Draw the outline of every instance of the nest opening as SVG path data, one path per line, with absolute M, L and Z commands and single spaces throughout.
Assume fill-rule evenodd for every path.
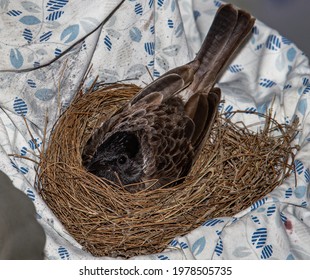
M 294 168 L 293 159 L 296 148 L 291 144 L 297 130 L 297 120 L 291 125 L 280 125 L 269 115 L 261 116 L 265 121 L 265 127 L 260 131 L 254 133 L 245 126 L 235 124 L 223 114 L 219 114 L 213 127 L 210 137 L 186 179 L 180 184 L 153 190 L 144 190 L 134 193 L 110 183 L 86 171 L 82 164 L 81 153 L 86 142 L 95 129 L 108 117 L 137 93 L 141 89 L 135 85 L 115 84 L 84 94 L 80 91 L 64 114 L 60 117 L 53 130 L 46 151 L 42 153 L 39 166 L 38 181 L 40 192 L 44 200 L 70 233 L 84 248 L 95 256 L 103 256 L 128 258 L 139 255 L 158 253 L 164 250 L 175 237 L 185 235 L 199 226 L 208 219 L 223 216 L 232 216 L 246 208 L 281 184 Z M 237 114 L 246 112 L 233 112 Z

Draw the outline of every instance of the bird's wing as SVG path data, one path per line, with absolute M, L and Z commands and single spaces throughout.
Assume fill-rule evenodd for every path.
M 195 124 L 195 129 L 194 134 L 192 138 L 192 145 L 194 149 L 195 153 L 195 158 L 206 140 L 209 136 L 218 110 L 218 106 L 221 99 L 221 90 L 218 88 L 213 88 L 208 92 L 206 93 L 203 91 L 197 95 L 199 96 L 199 100 L 197 108 L 195 111 L 195 115 L 193 116 L 193 120 Z M 190 101 L 186 105 L 186 110 L 189 105 Z
M 131 107 L 132 106 L 146 98 L 149 95 L 155 92 L 160 93 L 162 94 L 163 98 L 164 98 L 180 90 L 184 87 L 184 81 L 183 79 L 180 75 L 173 73 L 167 75 L 165 74 L 157 79 L 155 80 L 144 88 L 136 95 L 134 97 L 130 102 Z M 151 101 L 146 101 L 149 102 Z

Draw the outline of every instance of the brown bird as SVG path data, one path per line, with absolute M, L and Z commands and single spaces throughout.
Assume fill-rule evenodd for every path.
M 125 186 L 130 184 L 141 183 L 127 189 L 133 192 L 148 187 L 154 189 L 183 178 L 188 174 L 197 156 L 209 134 L 216 115 L 221 96 L 220 89 L 213 87 L 223 69 L 240 45 L 246 39 L 254 24 L 255 19 L 247 12 L 235 9 L 231 4 L 220 6 L 208 33 L 195 59 L 189 63 L 171 70 L 144 88 L 128 103 L 111 116 L 90 138 L 84 148 L 82 156 L 83 164 L 89 172 Z M 152 186 L 145 182 L 153 179 L 157 181 Z

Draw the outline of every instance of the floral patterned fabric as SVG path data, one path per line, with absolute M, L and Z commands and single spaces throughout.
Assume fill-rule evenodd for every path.
M 10 177 L 16 187 L 24 191 L 36 206 L 38 219 L 44 228 L 47 236 L 45 252 L 48 259 L 95 259 L 80 246 L 66 231 L 34 189 L 38 151 L 42 146 L 45 125 L 48 133 L 62 111 L 68 106 L 87 70 L 92 66 L 85 82 L 87 88 L 99 74 L 99 80 L 108 83 L 125 80 L 141 85 L 151 81 L 146 65 L 155 79 L 173 67 L 183 64 L 194 58 L 221 2 L 210 0 L 104 0 L 80 1 L 57 0 L 46 0 L 18 1 L 0 0 L 0 107 L 0 158 L 0 169 Z M 146 259 L 310 259 L 310 214 L 309 210 L 310 196 L 309 188 L 310 176 L 310 121 L 309 117 L 310 73 L 308 59 L 293 43 L 257 20 L 250 39 L 228 67 L 218 83 L 222 90 L 225 101 L 223 110 L 227 113 L 236 109 L 263 112 L 272 105 L 278 121 L 289 123 L 298 115 L 300 122 L 300 132 L 293 142 L 301 147 L 295 158 L 296 170 L 284 183 L 264 198 L 234 217 L 223 217 L 206 221 L 200 227 L 183 237 L 175 237 L 168 248 L 160 254 L 135 257 Z M 259 117 L 249 116 L 242 121 L 246 123 L 262 123 Z M 26 127 L 23 117 L 27 119 L 33 138 Z M 26 156 L 34 161 L 12 156 L 14 154 Z

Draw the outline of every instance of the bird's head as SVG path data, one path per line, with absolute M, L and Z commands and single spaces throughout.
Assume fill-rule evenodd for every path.
M 93 158 L 87 167 L 88 171 L 96 175 L 107 179 L 116 183 L 121 183 L 125 185 L 139 182 L 143 174 L 143 157 L 141 151 L 141 147 L 138 136 L 133 133 L 125 131 L 120 131 L 112 134 L 99 146 Z

